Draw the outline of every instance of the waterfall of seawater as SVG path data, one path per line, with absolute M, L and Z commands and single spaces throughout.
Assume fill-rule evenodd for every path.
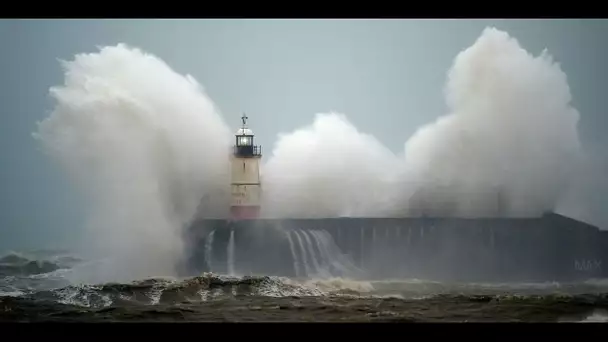
M 290 229 L 285 231 L 286 238 L 293 260 L 293 270 L 296 277 L 299 278 L 305 277 L 310 278 L 326 278 L 351 276 L 361 271 L 344 255 L 336 244 L 331 234 L 324 230 L 314 230 Z M 226 274 L 232 276 L 236 276 L 236 250 L 235 231 L 232 229 L 229 234 L 226 249 Z M 208 270 L 212 272 L 217 272 L 217 262 L 214 262 L 214 243 L 218 242 L 216 238 L 216 230 L 212 230 L 205 239 L 204 248 L 204 255 Z
M 293 259 L 294 270 L 296 275 L 296 277 L 300 277 L 301 274 L 300 269 L 300 264 L 292 237 L 292 231 L 285 231 L 289 243 L 291 252 Z
M 341 253 L 328 232 L 323 230 L 302 230 L 296 229 L 285 232 L 290 248 L 293 259 L 294 270 L 297 277 L 313 277 L 326 278 L 334 276 L 345 276 L 351 274 L 356 271 L 356 267 Z
M 299 231 L 293 231 L 296 236 L 300 250 L 302 256 L 301 260 L 302 259 L 306 275 L 309 276 L 311 275 L 310 268 L 308 264 L 308 260 L 307 253 L 305 248 L 301 237 L 299 233 Z
M 360 265 L 363 266 L 364 266 L 365 254 L 365 235 L 363 227 L 361 227 L 360 230 Z
M 227 270 L 229 275 L 234 276 L 234 263 L 235 255 L 234 234 L 234 230 L 231 230 L 230 236 L 227 248 L 227 266 L 228 270 Z
M 376 228 L 374 227 L 372 227 L 372 235 L 370 253 L 370 258 L 371 260 L 375 260 L 376 248 Z
M 343 274 L 348 274 L 353 275 L 358 274 L 362 271 L 356 266 L 355 266 L 351 259 L 347 258 L 340 250 L 337 245 L 333 242 L 329 233 L 325 231 L 321 232 L 327 237 L 325 241 L 329 247 L 333 256 L 332 259 L 337 261 L 336 266 Z
M 304 231 L 301 233 L 303 233 L 305 240 L 308 254 L 311 256 L 312 264 L 313 262 L 314 271 L 313 275 L 321 276 L 322 271 L 318 261 L 317 258 L 317 254 L 318 254 L 313 247 L 309 234 L 310 235 L 308 231 Z M 318 246 L 318 241 L 317 244 Z
M 408 227 L 407 242 L 407 246 L 409 247 L 411 243 L 411 227 Z
M 208 236 L 206 239 L 205 244 L 204 250 L 205 254 L 205 259 L 209 271 L 213 271 L 212 254 L 213 256 L 213 243 L 215 231 L 214 229 Z

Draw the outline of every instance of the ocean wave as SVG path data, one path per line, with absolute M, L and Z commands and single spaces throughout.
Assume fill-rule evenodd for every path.
M 17 264 L 26 263 L 30 261 L 30 259 L 26 257 L 21 253 L 15 252 L 9 252 L 1 257 L 0 258 L 0 264 Z
M 43 251 L 34 251 L 27 253 L 11 252 L 7 253 L 0 257 L 0 276 L 21 276 L 45 274 L 62 269 L 67 269 L 72 267 L 82 261 L 82 259 L 75 257 L 64 251 L 61 253 L 45 250 Z
M 600 316 L 590 313 L 598 307 L 607 307 L 608 280 L 600 279 L 574 284 L 552 282 L 538 283 L 507 283 L 503 284 L 469 283 L 448 283 L 423 279 L 391 279 L 376 281 L 338 277 L 328 278 L 298 279 L 270 276 L 227 276 L 210 273 L 188 278 L 152 278 L 129 282 L 104 282 L 90 275 L 98 274 L 105 264 L 103 260 L 83 260 L 65 251 L 36 251 L 24 253 L 11 252 L 0 257 L 0 278 L 0 300 L 17 300 L 47 305 L 56 305 L 94 310 L 103 308 L 163 306 L 173 307 L 205 302 L 215 303 L 247 298 L 266 298 L 270 301 L 293 298 L 316 298 L 320 301 L 331 300 L 395 300 L 407 302 L 438 303 L 475 303 L 482 306 L 505 305 L 551 307 L 561 306 L 586 309 L 584 316 L 578 315 L 568 321 L 597 321 Z
M 269 320 L 292 321 L 376 321 L 517 322 L 606 322 L 608 306 L 608 294 L 562 295 L 558 294 L 538 295 L 471 295 L 445 294 L 429 295 L 422 298 L 389 298 L 375 294 L 372 283 L 365 285 L 338 278 L 328 282 L 310 282 L 303 284 L 284 278 L 263 276 L 241 278 L 205 274 L 201 276 L 185 279 L 147 279 L 126 284 L 114 283 L 95 285 L 75 285 L 18 296 L 0 296 L 0 321 L 235 321 Z
M 335 278 L 321 279 L 314 279 L 305 281 L 303 285 L 310 288 L 314 288 L 326 294 L 363 295 L 370 295 L 376 290 L 372 282 L 366 281 L 354 280 L 346 278 L 334 277 Z
M 603 310 L 596 310 L 580 322 L 585 323 L 601 323 L 608 322 L 608 312 Z
M 138 305 L 171 304 L 206 301 L 242 296 L 259 296 L 276 297 L 299 296 L 321 296 L 327 294 L 321 290 L 301 285 L 284 278 L 267 276 L 255 277 L 231 277 L 209 274 L 182 280 L 170 279 L 148 279 L 125 284 L 119 283 L 111 283 L 96 285 L 72 285 L 56 289 L 36 292 L 29 294 L 27 298 L 43 301 L 50 301 L 64 304 L 87 307 L 106 307 L 112 305 Z
M 576 305 L 608 305 L 608 291 L 570 292 L 539 292 L 532 286 L 528 293 L 523 290 L 507 292 L 490 287 L 485 289 L 478 286 L 459 286 L 417 280 L 407 281 L 366 282 L 339 278 L 312 280 L 301 282 L 288 278 L 268 276 L 253 276 L 235 277 L 206 273 L 200 276 L 185 279 L 159 278 L 146 279 L 129 283 L 81 284 L 24 293 L 22 297 L 40 301 L 47 301 L 69 305 L 97 308 L 112 306 L 146 305 L 165 304 L 170 305 L 184 303 L 203 302 L 248 296 L 275 297 L 348 297 L 371 298 L 396 298 L 405 300 L 464 301 L 480 303 L 531 303 L 553 305 L 561 304 Z M 12 287 L 6 291 L 16 293 L 19 289 Z
M 20 264 L 0 264 L 0 276 L 28 275 L 47 273 L 60 269 L 60 266 L 55 263 L 47 261 L 42 260 L 36 260 L 32 261 L 28 261 Z

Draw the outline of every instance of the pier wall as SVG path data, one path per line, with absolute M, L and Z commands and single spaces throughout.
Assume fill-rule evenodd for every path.
M 608 257 L 608 233 L 586 224 L 557 214 L 549 214 L 541 218 L 523 219 L 387 218 L 354 218 L 263 220 L 232 222 L 220 220 L 206 220 L 197 222 L 189 229 L 189 270 L 196 273 L 207 271 L 239 275 L 257 274 L 299 277 L 322 275 L 358 277 L 369 279 L 413 278 L 448 281 L 510 282 L 574 281 L 608 276 L 606 269 Z

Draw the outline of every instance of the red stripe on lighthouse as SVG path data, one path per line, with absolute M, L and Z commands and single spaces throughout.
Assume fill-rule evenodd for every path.
M 260 211 L 260 206 L 232 206 L 230 209 L 230 215 L 233 220 L 245 220 L 258 219 Z

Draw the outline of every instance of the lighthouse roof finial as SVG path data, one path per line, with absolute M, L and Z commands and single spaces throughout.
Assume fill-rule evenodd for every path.
M 241 128 L 237 131 L 236 135 L 248 135 L 253 136 L 253 132 L 251 129 L 247 128 L 247 124 L 248 116 L 243 112 L 241 119 L 242 121 L 242 128 Z

